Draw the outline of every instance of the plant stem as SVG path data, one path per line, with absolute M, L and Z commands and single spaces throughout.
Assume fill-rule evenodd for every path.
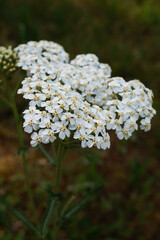
M 17 131 L 20 145 L 20 151 L 22 151 L 21 155 L 22 155 L 23 166 L 25 179 L 26 184 L 29 197 L 30 203 L 33 213 L 34 216 L 37 224 L 38 224 L 38 217 L 36 211 L 36 209 L 33 197 L 32 191 L 30 186 L 28 172 L 28 168 L 25 155 L 25 147 L 23 139 L 23 134 L 21 125 L 17 108 L 14 97 L 10 97 L 12 98 L 12 106 L 11 108 L 13 112 L 14 117 L 16 124 Z
M 57 160 L 56 176 L 55 187 L 55 191 L 54 189 L 55 193 L 58 193 L 60 179 L 61 169 L 62 160 L 63 154 L 62 156 L 63 152 L 63 149 L 64 151 L 63 146 L 59 141 L 59 148 Z
M 55 162 L 57 162 L 57 158 L 56 153 L 54 142 L 51 143 L 51 144 L 53 159 L 54 157 Z
M 60 181 L 61 171 L 62 166 L 62 162 L 64 158 L 65 152 L 64 145 L 59 141 L 58 151 L 57 156 L 57 164 L 56 173 L 55 188 L 54 190 L 55 194 L 58 194 Z M 54 240 L 58 240 L 59 230 L 58 217 L 59 219 L 58 205 L 55 210 L 55 215 L 54 224 L 55 222 L 54 231 Z
M 5 85 L 9 101 L 5 99 L 6 98 L 1 96 L 1 99 L 5 100 L 5 101 L 8 105 L 12 111 L 13 113 L 14 118 L 16 126 L 19 143 L 20 147 L 20 151 L 23 164 L 24 176 L 29 198 L 31 208 L 37 224 L 38 226 L 38 217 L 36 212 L 36 208 L 34 203 L 32 191 L 29 182 L 28 169 L 25 154 L 25 146 L 23 138 L 23 133 L 19 116 L 18 110 L 16 104 L 15 98 L 14 95 L 13 95 L 8 82 L 9 82 L 9 77 L 6 76 L 5 83 Z
M 20 148 L 24 149 L 25 145 L 24 146 L 23 135 L 21 126 L 18 112 L 14 97 L 11 97 L 11 109 L 13 113 L 14 117 L 14 118 L 16 125 L 18 136 L 20 147 Z

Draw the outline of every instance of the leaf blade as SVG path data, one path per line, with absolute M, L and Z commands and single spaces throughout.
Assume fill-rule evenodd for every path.
M 4 197 L 0 196 L 1 203 L 11 212 L 14 216 L 22 222 L 31 230 L 39 237 L 40 237 L 40 234 L 38 230 L 34 224 L 30 221 L 30 219 L 21 212 L 15 208 L 9 203 L 6 201 Z
M 88 202 L 103 188 L 103 184 L 100 185 L 93 190 L 86 194 L 86 196 L 77 204 L 71 209 L 66 211 L 62 216 L 60 220 L 61 221 L 62 219 L 62 221 L 69 218 L 71 216 L 76 213 Z
M 49 225 L 53 217 L 54 213 L 54 211 L 58 203 L 58 201 L 57 197 L 55 198 L 52 196 L 50 196 L 48 201 L 47 208 L 44 214 L 43 219 L 41 226 L 41 236 L 44 236 L 46 233 Z

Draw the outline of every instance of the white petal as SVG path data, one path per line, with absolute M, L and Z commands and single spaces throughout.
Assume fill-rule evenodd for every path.
M 31 133 L 33 129 L 32 126 L 28 125 L 24 128 L 24 129 L 25 132 L 30 133 Z
M 33 140 L 29 143 L 33 146 L 31 147 L 33 147 L 37 146 L 37 142 Z
M 63 141 L 65 137 L 65 134 L 62 130 L 59 134 L 59 139 L 60 137 Z
M 67 136 L 68 138 L 70 136 L 70 132 L 67 128 L 65 132 L 65 133 Z

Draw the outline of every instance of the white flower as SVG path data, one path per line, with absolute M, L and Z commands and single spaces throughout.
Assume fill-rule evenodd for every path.
M 47 117 L 46 118 L 42 118 L 40 124 L 39 122 L 39 127 L 42 128 L 49 128 L 50 129 L 52 127 L 53 123 L 51 122 L 51 118 Z
M 64 122 L 57 121 L 54 125 L 53 123 L 52 129 L 56 132 L 54 133 L 59 133 L 59 138 L 63 140 L 64 140 L 66 136 L 68 137 L 70 136 L 70 132 L 67 128 L 67 126 L 68 122 L 66 121 L 62 121 Z
M 67 121 L 68 123 L 69 124 L 74 125 L 75 123 L 75 119 L 73 119 L 77 116 L 76 115 L 69 112 L 66 112 L 62 114 L 61 119 L 63 121 Z
M 145 131 L 145 132 L 150 130 L 151 129 L 151 125 L 150 120 L 147 116 L 147 118 L 141 120 L 141 123 L 140 128 Z
M 82 149 L 83 148 L 87 147 L 87 144 L 88 136 L 83 129 L 79 129 L 81 130 L 77 130 L 74 134 L 73 138 L 75 139 L 79 139 L 81 142 Z
M 24 114 L 24 119 L 28 118 L 28 116 L 30 116 L 32 120 L 33 119 L 39 120 L 40 119 L 41 111 L 34 106 L 30 106 L 29 109 L 28 109 L 23 112 Z
M 34 147 L 42 142 L 42 138 L 43 134 L 42 135 L 43 131 L 44 130 L 40 130 L 39 133 L 35 132 L 32 133 L 31 137 L 32 141 L 31 139 L 31 145 Z
M 81 143 L 82 148 L 95 146 L 99 149 L 105 149 L 110 147 L 110 137 L 107 130 L 115 130 L 119 139 L 128 139 L 137 128 L 140 121 L 140 128 L 147 132 L 151 127 L 151 120 L 156 113 L 152 106 L 153 93 L 138 80 L 134 80 L 127 82 L 121 77 L 111 77 L 111 68 L 106 64 L 100 63 L 97 56 L 93 54 L 84 54 L 78 55 L 69 63 L 69 55 L 64 51 L 63 47 L 53 42 L 43 41 L 36 42 L 32 41 L 17 47 L 18 54 L 19 58 L 18 65 L 27 72 L 27 77 L 22 82 L 22 88 L 18 90 L 18 94 L 23 94 L 24 98 L 29 100 L 29 108 L 24 111 L 24 130 L 29 133 L 39 130 L 39 132 L 34 132 L 31 136 L 32 140 L 31 142 L 32 146 L 36 146 L 39 142 L 47 143 L 52 142 L 58 137 L 63 140 L 66 138 L 78 139 Z
M 54 131 L 53 131 L 49 129 L 45 129 L 43 132 L 42 137 L 42 142 L 46 144 L 49 144 L 47 143 L 55 141 L 56 138 L 54 134 Z
M 117 130 L 117 131 L 121 129 L 121 125 L 120 127 L 121 123 L 119 119 L 111 119 L 111 120 L 107 125 L 107 129 L 109 130 L 113 129 L 111 130 Z
M 30 133 L 34 130 L 35 130 L 35 131 L 39 129 L 38 121 L 39 120 L 35 118 L 31 115 L 25 115 L 25 122 L 23 123 L 24 131 Z
M 125 122 L 124 127 L 126 129 L 130 129 L 131 132 L 136 131 L 134 130 L 138 130 L 138 124 L 136 122 L 134 117 L 131 117 Z
M 124 128 L 119 128 L 116 132 L 118 138 L 121 140 L 125 138 L 126 140 L 131 136 L 131 132 L 130 129 Z
M 101 133 L 102 133 L 102 138 L 100 142 L 100 145 L 103 150 L 108 149 L 106 148 L 110 148 L 110 137 L 108 133 L 105 133 L 107 132 L 103 130 Z

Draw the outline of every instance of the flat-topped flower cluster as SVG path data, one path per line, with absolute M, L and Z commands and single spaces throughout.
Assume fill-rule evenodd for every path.
M 0 49 L 0 73 L 10 73 L 16 71 L 17 67 L 16 65 L 17 65 L 18 56 L 17 55 L 17 51 L 15 51 L 11 46 L 7 47 L 6 47 L 1 46 Z
M 152 101 L 153 95 L 152 91 L 147 88 L 138 80 L 134 80 L 127 82 L 122 77 L 111 77 L 111 69 L 109 65 L 100 63 L 97 57 L 93 54 L 87 54 L 77 55 L 75 59 L 69 62 L 69 56 L 60 45 L 53 42 L 44 41 L 36 42 L 31 41 L 26 44 L 19 45 L 15 50 L 18 52 L 19 60 L 17 65 L 27 72 L 27 76 L 22 82 L 22 88 L 18 90 L 18 94 L 23 94 L 24 98 L 29 100 L 29 108 L 24 111 L 24 131 L 31 133 L 31 145 L 35 146 L 41 142 L 46 144 L 53 141 L 58 137 L 63 140 L 67 138 L 80 140 L 82 148 L 95 146 L 99 149 L 105 149 L 110 147 L 110 138 L 108 130 L 115 130 L 116 134 L 119 139 L 128 139 L 137 128 L 139 124 L 142 130 L 147 131 L 151 129 L 151 120 L 156 112 L 152 107 Z

